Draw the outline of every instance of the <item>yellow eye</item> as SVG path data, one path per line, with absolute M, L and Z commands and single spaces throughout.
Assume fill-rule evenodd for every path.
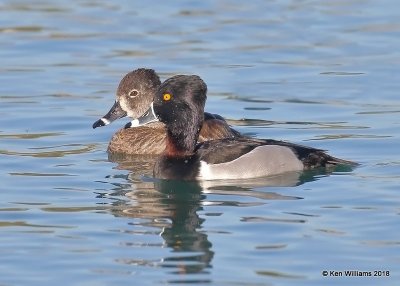
M 163 94 L 163 99 L 164 101 L 168 101 L 171 100 L 172 96 L 172 95 L 168 93 L 164 93 L 166 94 Z

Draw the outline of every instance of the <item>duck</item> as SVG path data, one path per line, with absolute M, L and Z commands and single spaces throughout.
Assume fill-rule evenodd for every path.
M 92 125 L 93 129 L 108 125 L 116 120 L 127 116 L 133 119 L 137 118 L 143 115 L 153 101 L 154 95 L 161 84 L 159 76 L 153 69 L 145 68 L 139 68 L 126 74 L 119 83 L 116 94 L 116 100 L 106 115 L 96 121 Z M 108 145 L 107 150 L 109 154 L 136 155 L 156 155 L 160 154 L 164 151 L 166 142 L 166 133 L 165 124 L 161 122 L 155 122 L 133 129 L 127 129 L 123 128 L 117 131 L 112 137 Z M 229 126 L 223 118 L 216 114 L 204 113 L 204 121 L 198 139 L 201 142 L 213 139 L 228 138 L 240 137 L 240 133 Z
M 198 75 L 177 75 L 168 79 L 161 84 L 148 110 L 140 117 L 126 124 L 125 128 L 136 128 L 150 123 L 161 122 L 166 125 L 166 145 L 162 154 L 156 159 L 153 171 L 154 177 L 159 179 L 174 180 L 201 181 L 205 180 L 246 179 L 276 175 L 291 172 L 296 172 L 323 167 L 336 166 L 340 164 L 355 164 L 355 163 L 330 156 L 323 150 L 279 140 L 267 139 L 260 139 L 247 137 L 223 138 L 201 142 L 197 142 L 205 118 L 204 110 L 207 94 L 207 85 Z

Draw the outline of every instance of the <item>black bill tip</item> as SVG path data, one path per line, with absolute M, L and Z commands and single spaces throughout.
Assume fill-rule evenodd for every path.
M 106 124 L 103 119 L 101 119 L 97 120 L 96 122 L 94 122 L 92 126 L 93 128 L 94 129 L 98 127 L 101 127 L 106 125 Z

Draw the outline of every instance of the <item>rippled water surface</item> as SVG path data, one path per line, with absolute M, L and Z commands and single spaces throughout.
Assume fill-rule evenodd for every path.
M 160 1 L 148 3 L 141 1 L 6 1 L 0 1 L 0 159 L 1 163 L 0 182 L 0 285 L 162 285 L 169 284 L 232 285 L 396 285 L 400 279 L 400 154 L 399 150 L 400 120 L 399 82 L 400 46 L 400 11 L 396 0 L 306 1 Z M 133 158 L 126 160 L 109 160 L 106 150 L 109 139 L 128 120 L 120 120 L 107 127 L 94 130 L 90 127 L 112 104 L 117 85 L 124 74 L 139 67 L 155 68 L 163 80 L 174 74 L 199 74 L 208 84 L 207 110 L 222 115 L 240 132 L 260 138 L 282 139 L 329 150 L 329 154 L 359 162 L 360 166 L 352 171 L 291 174 L 242 182 L 162 183 L 151 178 L 152 161 L 147 158 Z M 346 276 L 345 270 L 359 271 L 372 277 Z

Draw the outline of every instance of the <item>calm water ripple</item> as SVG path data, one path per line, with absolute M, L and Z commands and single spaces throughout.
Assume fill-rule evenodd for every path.
M 397 285 L 400 278 L 400 239 L 399 111 L 400 14 L 395 0 L 305 1 L 286 0 L 270 1 L 203 1 L 199 2 L 157 1 L 150 4 L 139 1 L 24 1 L 3 0 L 0 4 L 0 58 L 0 157 L 1 163 L 0 182 L 0 285 L 118 285 L 135 283 L 139 285 L 189 284 L 208 285 Z M 161 182 L 151 178 L 154 158 L 108 156 L 106 151 L 109 138 L 128 121 L 120 120 L 105 128 L 92 130 L 91 124 L 108 109 L 113 100 L 118 82 L 125 73 L 139 67 L 154 67 L 163 80 L 176 73 L 199 74 L 208 84 L 207 110 L 222 115 L 240 132 L 254 137 L 281 139 L 326 149 L 333 155 L 361 162 L 355 170 L 321 170 L 243 181 L 222 181 L 195 183 Z M 346 270 L 369 272 L 373 277 L 346 276 Z

